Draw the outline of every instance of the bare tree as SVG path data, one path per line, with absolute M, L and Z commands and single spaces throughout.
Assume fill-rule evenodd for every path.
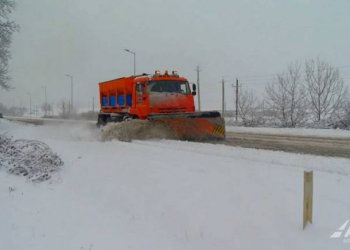
M 350 100 L 348 100 L 346 105 L 345 106 L 344 119 L 343 119 L 344 121 L 344 125 L 348 128 L 346 129 L 350 129 Z
M 331 124 L 333 128 L 350 129 L 350 100 L 347 100 L 341 109 L 335 113 L 335 115 L 332 120 Z
M 263 122 L 263 113 L 261 109 L 259 109 L 259 107 L 258 100 L 256 96 L 254 96 L 253 92 L 245 90 L 245 91 L 241 92 L 238 103 L 238 114 L 242 121 L 244 126 L 257 126 L 262 124 Z
M 306 96 L 305 89 L 301 81 L 301 65 L 297 62 L 288 66 L 287 72 L 278 75 L 277 78 L 267 85 L 266 90 L 267 98 L 267 102 L 269 106 L 274 112 L 281 123 L 283 127 L 294 127 L 300 124 L 305 119 L 306 115 Z
M 14 0 L 0 0 L 0 86 L 6 90 L 12 89 L 8 82 L 9 82 L 10 78 L 8 75 L 8 62 L 11 57 L 10 51 L 10 47 L 12 40 L 12 35 L 14 32 L 19 30 L 19 26 L 13 21 L 11 21 L 9 17 L 11 13 L 15 8 L 16 4 Z
M 319 121 L 329 117 L 342 108 L 346 99 L 348 89 L 344 87 L 344 83 L 341 77 L 340 78 L 339 70 L 333 67 L 329 64 L 318 59 L 316 60 L 310 60 L 306 62 L 305 71 L 306 75 L 305 79 L 311 107 L 314 115 L 314 120 Z

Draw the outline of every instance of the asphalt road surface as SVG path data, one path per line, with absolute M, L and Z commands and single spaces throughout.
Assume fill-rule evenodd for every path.
M 223 143 L 226 145 L 234 146 L 238 146 L 246 148 L 251 148 L 271 150 L 305 154 L 317 155 L 335 157 L 339 157 L 350 158 L 350 138 L 317 137 L 315 136 L 305 136 L 283 135 L 248 133 L 227 132 L 226 139 Z

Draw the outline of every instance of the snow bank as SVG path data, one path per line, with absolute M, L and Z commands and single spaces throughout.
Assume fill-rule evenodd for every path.
M 350 131 L 346 130 L 326 129 L 318 129 L 296 128 L 278 128 L 246 127 L 226 126 L 226 131 L 229 132 L 250 133 L 269 134 L 289 135 L 300 136 L 306 136 L 329 137 L 343 137 L 350 138 Z
M 24 176 L 30 180 L 37 183 L 47 180 L 51 178 L 51 173 L 59 171 L 63 163 L 59 156 L 53 152 L 49 146 L 42 142 L 34 140 L 22 140 L 20 139 L 14 140 L 6 135 L 0 134 L 0 169 L 5 168 L 9 174 Z

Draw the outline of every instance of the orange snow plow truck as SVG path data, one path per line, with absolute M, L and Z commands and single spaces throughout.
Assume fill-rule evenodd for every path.
M 99 89 L 101 109 L 98 118 L 98 125 L 103 126 L 110 122 L 121 122 L 132 119 L 148 120 L 150 122 L 159 122 L 164 124 L 169 127 L 179 139 L 200 141 L 204 140 L 219 139 L 225 139 L 225 123 L 219 112 L 215 111 L 201 112 L 195 112 L 194 97 L 196 94 L 196 85 L 192 84 L 192 92 L 186 78 L 180 77 L 175 70 L 170 75 L 166 70 L 164 74 L 156 70 L 154 75 L 148 75 L 146 74 L 126 77 L 99 83 Z

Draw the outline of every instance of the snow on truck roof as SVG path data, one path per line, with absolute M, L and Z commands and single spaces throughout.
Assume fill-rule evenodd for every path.
M 142 77 L 150 75 L 148 74 L 144 73 L 140 75 L 134 75 L 126 77 L 122 77 L 118 78 L 105 81 L 98 83 L 101 84 L 109 82 L 123 79 L 128 78 L 135 78 Z
M 167 69 L 164 74 L 161 74 L 160 71 L 157 70 L 153 75 L 145 73 L 138 75 L 134 75 L 127 77 L 123 77 L 110 80 L 98 83 L 100 84 L 98 85 L 114 81 L 128 78 L 132 78 L 136 79 L 137 78 L 141 78 L 140 81 L 143 78 L 147 77 L 150 80 L 164 80 L 172 78 L 176 78 L 176 80 L 183 81 L 187 81 L 187 79 L 183 77 L 180 77 L 177 73 L 177 71 L 173 71 L 172 74 L 168 74 L 168 73 Z

